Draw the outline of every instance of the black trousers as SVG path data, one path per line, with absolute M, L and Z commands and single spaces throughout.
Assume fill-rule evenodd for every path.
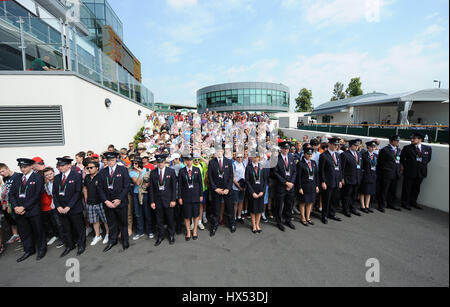
M 184 218 L 183 209 L 177 201 L 177 203 L 175 207 L 174 217 L 175 221 L 175 230 L 177 231 L 181 231 L 183 228 L 184 222 Z
M 275 199 L 274 206 L 272 213 L 274 215 L 277 224 L 281 224 L 283 219 L 290 222 L 292 217 L 292 213 L 295 197 L 295 187 L 289 191 L 283 190 L 285 191 L 277 191 L 275 195 Z
M 16 221 L 18 228 L 18 230 L 25 253 L 36 253 L 36 245 L 37 243 L 38 252 L 42 253 L 46 252 L 47 248 L 45 233 L 42 223 L 41 216 L 39 215 L 32 217 L 27 217 L 20 215 L 16 215 Z
M 170 237 L 173 237 L 175 234 L 175 207 L 173 208 L 165 208 L 161 206 L 157 206 L 156 209 L 156 216 L 158 231 L 158 238 L 160 239 L 164 239 L 166 235 L 166 231 L 164 226 L 166 223 L 167 227 L 167 231 Z
M 419 178 L 419 177 L 412 178 L 409 176 L 405 176 L 404 179 L 402 189 L 402 194 L 401 198 L 402 206 L 417 206 L 417 200 L 420 193 L 420 188 L 422 181 L 423 183 L 423 178 Z
M 349 213 L 352 211 L 356 211 L 356 208 L 354 202 L 355 202 L 355 198 L 358 192 L 359 185 L 355 185 L 345 184 L 342 189 L 343 208 L 343 212 L 345 213 Z
M 226 216 L 228 220 L 228 225 L 231 227 L 236 225 L 236 221 L 234 215 L 234 207 L 232 203 L 232 196 L 231 192 L 227 195 L 220 195 L 213 191 L 212 192 L 212 203 L 211 228 L 216 230 L 219 224 L 220 211 L 222 200 L 223 198 L 225 208 L 224 209 L 224 217 Z
M 335 216 L 336 214 L 336 210 L 339 199 L 339 188 L 337 187 L 335 188 L 327 188 L 327 190 L 321 190 L 322 200 L 322 218 L 326 218 Z
M 378 204 L 379 209 L 383 209 L 387 207 L 394 207 L 395 205 L 397 186 L 398 179 L 394 178 L 380 178 L 378 182 Z
M 51 210 L 46 212 L 42 211 L 41 213 L 42 225 L 43 223 L 44 230 L 47 236 L 51 238 L 52 237 L 57 237 L 61 239 L 65 238 L 64 237 L 64 233 L 60 219 L 57 210 Z
M 78 247 L 86 247 L 86 229 L 83 214 L 82 212 L 75 214 L 60 214 L 59 216 L 61 223 L 63 231 L 63 238 L 66 248 L 71 248 L 71 249 L 75 247 L 74 241 L 74 237 Z
M 120 230 L 121 236 L 121 240 L 123 247 L 129 243 L 128 226 L 128 206 L 124 206 L 123 208 L 116 208 L 112 209 L 105 205 L 104 204 L 104 209 L 108 225 L 110 231 L 109 236 L 109 243 L 116 244 L 118 240 L 118 235 Z

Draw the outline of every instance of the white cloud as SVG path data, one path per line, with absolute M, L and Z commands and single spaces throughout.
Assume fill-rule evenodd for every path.
M 445 28 L 437 24 L 433 24 L 429 26 L 422 32 L 421 36 L 427 37 L 438 34 L 444 31 L 445 29 Z
M 389 49 L 386 55 L 380 58 L 368 53 L 353 52 L 333 53 L 322 53 L 311 56 L 299 56 L 297 61 L 286 67 L 284 81 L 291 89 L 291 94 L 294 99 L 299 91 L 303 86 L 313 91 L 313 101 L 316 106 L 328 101 L 331 97 L 334 83 L 340 81 L 347 85 L 352 77 L 361 77 L 364 92 L 380 91 L 392 94 L 417 89 L 421 89 L 433 87 L 433 80 L 440 77 L 448 87 L 448 77 L 449 69 L 448 50 L 441 50 L 439 45 L 426 43 L 416 40 L 408 43 L 397 45 Z
M 197 4 L 197 0 L 167 0 L 167 4 L 171 7 L 175 9 L 182 9 L 186 7 L 192 6 L 196 6 Z
M 161 43 L 157 51 L 158 55 L 164 59 L 167 63 L 175 63 L 179 61 L 179 58 L 182 53 L 182 49 L 175 45 L 173 42 L 168 41 L 166 42 Z

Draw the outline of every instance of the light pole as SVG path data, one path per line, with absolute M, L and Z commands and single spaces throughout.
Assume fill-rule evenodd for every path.
M 441 81 L 439 80 L 434 80 L 434 83 L 438 83 L 438 88 L 441 88 Z

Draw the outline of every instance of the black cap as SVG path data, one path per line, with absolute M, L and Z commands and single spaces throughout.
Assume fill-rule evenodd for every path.
M 367 147 L 376 147 L 377 145 L 378 144 L 374 141 L 368 141 L 370 142 L 366 142 Z
M 340 138 L 331 138 L 327 141 L 329 141 L 329 144 L 338 145 L 340 145 Z
M 400 141 L 400 136 L 398 135 L 394 135 L 388 138 L 390 139 L 388 140 L 393 141 Z
M 166 158 L 167 160 L 168 155 L 164 154 L 159 154 L 161 155 L 155 155 L 155 158 L 158 164 L 159 163 L 165 162 Z
M 286 141 L 282 142 L 281 142 L 279 146 L 281 149 L 290 149 L 291 147 L 291 143 Z
M 188 155 L 184 155 L 182 156 L 183 160 L 190 161 L 194 159 L 192 154 L 186 154 Z
M 35 164 L 36 162 L 34 160 L 26 158 L 18 158 L 17 161 L 18 162 L 18 166 L 31 166 Z
M 308 147 L 304 149 L 304 154 L 312 155 L 314 153 L 314 149 L 310 147 Z
M 72 164 L 73 160 L 74 159 L 64 158 L 56 158 L 57 161 L 59 161 L 55 164 L 58 166 L 63 166 L 68 164 Z
M 114 152 L 106 152 L 102 155 L 107 159 L 109 159 L 118 158 L 119 154 L 120 153 Z
M 425 138 L 425 136 L 421 133 L 417 132 L 413 132 L 413 135 L 412 133 L 411 138 L 420 138 L 422 140 L 426 139 Z
M 361 145 L 361 140 L 357 139 L 353 140 L 350 140 L 349 142 L 349 146 L 354 146 L 352 145 L 359 146 Z

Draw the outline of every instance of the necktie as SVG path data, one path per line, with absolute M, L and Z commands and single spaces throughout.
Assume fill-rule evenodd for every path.
M 62 183 L 62 185 L 64 185 L 66 180 L 66 178 L 65 174 L 63 174 Z
M 26 176 L 24 175 L 22 179 L 22 185 L 25 186 L 27 182 Z
M 255 171 L 256 175 L 259 175 L 259 172 L 258 174 L 259 170 L 258 166 L 255 166 Z
M 334 151 L 332 155 L 335 165 L 339 164 L 337 162 L 337 161 Z
M 397 148 L 395 146 L 394 151 L 394 155 L 397 156 Z
M 164 184 L 163 183 L 163 177 L 162 170 L 160 170 L 160 185 Z
M 359 158 L 356 152 L 354 152 L 354 156 L 358 165 L 359 162 Z
M 114 172 L 112 168 L 110 168 L 110 169 L 110 176 L 112 179 Z
M 193 178 L 192 177 L 192 171 L 189 169 L 188 171 L 189 179 Z
M 311 161 L 308 161 L 308 166 L 310 171 L 312 171 L 312 168 Z
M 219 166 L 221 173 L 222 171 L 222 167 L 223 167 L 222 163 L 222 159 L 219 159 Z
M 288 168 L 288 164 L 287 157 L 284 157 L 284 158 L 286 169 Z

